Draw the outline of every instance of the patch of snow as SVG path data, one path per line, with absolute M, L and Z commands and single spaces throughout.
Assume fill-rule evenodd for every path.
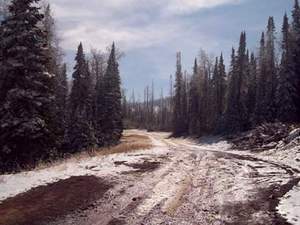
M 300 185 L 299 185 L 295 187 L 282 198 L 278 207 L 277 208 L 278 212 L 290 223 L 294 225 L 300 225 Z
M 166 155 L 169 151 L 168 148 L 160 142 L 153 139 L 155 145 L 152 149 L 135 151 L 134 153 L 127 153 L 115 154 L 104 156 L 98 156 L 90 158 L 86 158 L 78 161 L 72 160 L 48 168 L 15 174 L 3 175 L 0 176 L 0 203 L 6 199 L 12 197 L 36 187 L 45 185 L 56 182 L 60 180 L 67 179 L 73 176 L 80 176 L 91 175 L 100 177 L 107 176 L 113 177 L 125 171 L 133 171 L 136 169 L 122 165 L 115 166 L 114 162 L 121 161 L 125 161 L 128 163 L 144 163 L 146 154 L 151 159 L 156 156 Z

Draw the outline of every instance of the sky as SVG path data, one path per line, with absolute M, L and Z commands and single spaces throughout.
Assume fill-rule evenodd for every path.
M 73 69 L 75 53 L 78 45 L 81 41 L 87 54 L 92 47 L 103 51 L 114 41 L 119 49 L 126 55 L 120 60 L 120 72 L 123 86 L 127 91 L 128 95 L 134 90 L 137 96 L 142 97 L 144 87 L 154 82 L 156 96 L 163 88 L 166 95 L 168 92 L 170 75 L 175 73 L 176 53 L 181 50 L 184 70 L 191 71 L 194 59 L 199 53 L 200 48 L 218 57 L 222 51 L 228 64 L 232 47 L 237 47 L 241 31 L 247 31 L 248 48 L 252 51 L 257 51 L 260 35 L 265 28 L 269 16 L 274 16 L 276 23 L 279 38 L 283 16 L 286 11 L 290 15 L 294 0 L 85 0 L 50 0 L 54 17 L 56 19 L 58 32 L 62 41 L 61 45 L 65 53 L 65 59 L 68 63 L 70 75 Z

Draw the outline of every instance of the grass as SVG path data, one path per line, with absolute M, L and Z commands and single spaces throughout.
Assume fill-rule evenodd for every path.
M 68 162 L 76 161 L 80 161 L 91 157 L 104 156 L 115 154 L 128 153 L 140 150 L 145 150 L 150 149 L 153 147 L 151 139 L 148 136 L 140 134 L 136 134 L 136 133 L 129 130 L 124 132 L 123 136 L 119 144 L 114 146 L 108 147 L 98 148 L 94 148 L 67 156 L 64 158 L 58 159 L 54 161 L 46 163 L 46 162 L 41 161 L 36 167 L 37 170 L 42 169 L 44 169 L 55 165 L 59 165 Z
M 129 133 L 130 132 L 125 132 L 120 144 L 115 146 L 105 148 L 95 149 L 91 150 L 93 151 L 89 151 L 90 154 L 101 155 L 105 156 L 106 155 L 122 153 L 127 153 L 138 150 L 145 149 L 150 149 L 152 146 L 151 140 L 147 136 Z

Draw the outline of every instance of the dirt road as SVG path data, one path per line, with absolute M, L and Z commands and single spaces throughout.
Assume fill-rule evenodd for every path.
M 190 140 L 168 138 L 168 133 L 149 133 L 142 131 L 129 131 L 134 134 L 147 136 L 152 140 L 154 147 L 149 150 L 144 150 L 130 153 L 118 154 L 100 160 L 92 160 L 85 164 L 85 171 L 78 180 L 87 180 L 79 185 L 71 196 L 67 195 L 71 203 L 57 205 L 56 214 L 48 214 L 44 216 L 40 215 L 37 220 L 32 219 L 30 224 L 72 225 L 70 224 L 91 225 L 182 225 L 253 224 L 290 224 L 275 211 L 280 199 L 300 181 L 298 169 L 276 161 L 265 160 L 253 155 L 230 151 L 230 145 L 216 138 L 208 138 L 200 143 L 195 143 Z M 1 208 L 6 208 L 21 197 L 25 198 L 30 191 L 3 202 L 0 206 L 0 214 L 4 212 Z M 72 183 L 69 188 L 60 180 L 67 194 L 76 183 Z M 47 194 L 48 185 L 43 187 L 43 193 Z M 91 176 L 100 178 L 102 182 L 93 180 Z M 45 195 L 40 195 L 40 203 L 45 199 Z M 300 219 L 294 218 L 294 223 L 299 224 Z M 83 203 L 77 202 L 81 195 Z M 60 202 L 57 196 L 54 201 Z M 73 210 L 66 210 L 65 207 L 69 207 Z M 33 191 L 38 192 L 39 186 Z M 65 198 L 61 194 L 59 198 Z

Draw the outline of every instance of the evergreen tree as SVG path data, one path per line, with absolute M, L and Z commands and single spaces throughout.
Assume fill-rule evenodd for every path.
M 211 130 L 211 119 L 212 113 L 211 108 L 212 110 L 211 103 L 211 77 L 212 63 L 205 51 L 201 50 L 200 53 L 199 67 L 200 81 L 200 97 L 199 101 L 200 101 L 199 105 L 200 115 L 199 114 L 200 120 L 200 124 L 199 135 L 208 134 Z
M 62 65 L 62 52 L 59 46 L 59 39 L 56 33 L 55 21 L 52 15 L 51 8 L 49 4 L 43 8 L 44 15 L 43 24 L 46 34 L 46 40 L 48 52 L 47 53 L 49 56 L 49 60 L 47 65 L 47 69 L 49 73 L 55 76 L 53 81 L 54 89 L 55 101 L 53 107 L 55 118 L 56 123 L 55 128 L 56 136 L 58 137 L 57 141 L 60 146 L 64 141 L 67 126 L 66 121 L 66 108 L 67 110 L 66 104 L 68 91 L 67 82 L 67 76 L 66 65 Z
M 219 117 L 218 112 L 218 105 L 217 101 L 219 93 L 219 84 L 218 86 L 219 78 L 219 61 L 218 57 L 216 57 L 215 62 L 214 69 L 211 82 L 211 87 L 210 87 L 212 95 L 211 98 L 211 106 L 212 110 L 211 114 L 212 120 L 212 127 L 210 128 L 214 129 L 217 125 Z
M 100 146 L 104 145 L 104 132 L 102 128 L 102 124 L 103 125 L 105 121 L 104 108 L 105 107 L 104 102 L 104 92 L 105 94 L 104 85 L 104 74 L 100 73 L 97 76 L 96 81 L 95 106 L 94 113 L 95 127 L 97 142 L 98 146 Z
M 184 76 L 182 88 L 182 105 L 183 123 L 183 127 L 184 133 L 186 133 L 188 132 L 189 122 L 189 116 L 188 108 L 189 110 L 188 93 L 189 89 L 188 84 L 188 76 L 186 71 L 185 70 Z
M 293 22 L 292 21 L 293 41 L 292 51 L 293 57 L 293 63 L 294 69 L 293 84 L 296 88 L 297 92 L 294 97 L 294 101 L 297 105 L 297 113 L 298 117 L 297 118 L 297 122 L 299 122 L 300 120 L 300 9 L 298 0 L 295 0 L 295 4 L 294 8 L 292 12 Z
M 181 53 L 177 53 L 177 60 L 176 69 L 175 80 L 176 78 L 175 85 L 175 93 L 174 100 L 173 119 L 173 133 L 176 137 L 177 136 L 184 134 L 185 130 L 185 126 L 184 121 L 185 120 L 184 116 L 182 98 L 183 100 L 182 92 L 183 94 L 183 85 L 184 85 L 182 69 L 181 62 Z
M 24 166 L 24 163 L 35 162 L 40 159 L 49 157 L 52 154 L 56 144 L 56 138 L 53 129 L 54 120 L 52 110 L 54 98 L 53 91 L 53 74 L 48 73 L 46 66 L 49 61 L 47 54 L 47 45 L 45 41 L 45 34 L 39 26 L 43 18 L 36 5 L 37 0 L 13 0 L 9 8 L 9 16 L 3 23 L 3 37 L 1 43 L 2 55 L 1 59 L 0 96 L 0 158 L 1 168 L 6 167 L 14 167 L 16 163 Z
M 265 36 L 263 32 L 262 34 L 260 44 L 258 63 L 258 74 L 257 83 L 256 102 L 254 118 L 254 125 L 257 125 L 263 122 L 266 122 L 265 118 L 266 118 L 267 107 L 266 98 L 267 81 L 266 66 L 266 61 L 265 54 L 266 50 L 265 43 Z
M 268 21 L 267 31 L 265 59 L 266 59 L 266 73 L 267 77 L 266 82 L 267 87 L 266 88 L 266 94 L 264 104 L 266 104 L 266 118 L 263 118 L 268 122 L 273 122 L 276 117 L 276 100 L 277 78 L 277 70 L 275 62 L 275 28 L 274 21 L 273 17 L 270 17 Z
M 103 79 L 104 85 L 103 110 L 104 110 L 103 115 L 103 122 L 101 126 L 103 133 L 103 139 L 105 145 L 113 144 L 117 144 L 122 136 L 123 128 L 122 120 L 121 91 L 120 87 L 121 83 L 115 49 L 115 44 L 113 43 L 110 54 L 107 67 L 106 72 Z
M 230 81 L 229 88 L 227 108 L 226 117 L 226 127 L 229 132 L 235 132 L 242 131 L 247 129 L 249 125 L 249 116 L 247 111 L 246 102 L 246 97 L 248 93 L 248 89 L 246 80 L 247 73 L 246 75 L 247 67 L 246 42 L 246 35 L 243 31 L 240 38 L 240 43 L 238 53 L 235 59 L 233 53 L 232 66 L 231 64 L 232 69 L 230 77 Z
M 73 84 L 70 96 L 70 101 L 69 105 L 70 109 L 70 114 L 68 130 L 68 137 L 71 149 L 69 150 L 72 152 L 82 150 L 95 145 L 96 141 L 94 131 L 92 116 L 93 115 L 92 110 L 93 105 L 92 94 L 92 81 L 88 67 L 83 50 L 82 44 L 80 42 L 75 60 L 76 64 L 74 68 L 73 79 Z
M 251 124 L 253 124 L 253 119 L 255 108 L 256 101 L 257 83 L 257 61 L 254 55 L 254 53 L 251 53 L 249 65 L 249 85 L 247 101 L 247 107 L 251 121 Z
M 297 92 L 294 81 L 295 77 L 295 74 L 293 62 L 292 47 L 290 28 L 287 15 L 285 14 L 283 22 L 282 33 L 282 53 L 280 69 L 279 75 L 279 79 L 277 93 L 277 103 L 278 111 L 277 117 L 280 121 L 285 122 L 292 122 L 297 121 L 297 105 L 295 101 L 295 97 L 297 94 Z
M 199 109 L 200 109 L 199 103 L 200 96 L 200 92 L 199 87 L 200 89 L 200 84 L 198 66 L 197 59 L 195 59 L 193 70 L 193 74 L 191 78 L 189 94 L 189 100 L 190 104 L 189 105 L 189 116 L 190 120 L 189 125 L 189 133 L 192 135 L 196 135 L 199 133 L 200 127 L 200 113 Z
M 214 104 L 214 108 L 213 113 L 215 116 L 215 122 L 213 128 L 213 130 L 217 131 L 221 128 L 222 124 L 222 118 L 224 113 L 225 105 L 226 84 L 226 74 L 223 56 L 221 53 L 220 60 L 216 59 L 215 70 L 214 69 L 213 82 L 213 99 L 212 104 Z

